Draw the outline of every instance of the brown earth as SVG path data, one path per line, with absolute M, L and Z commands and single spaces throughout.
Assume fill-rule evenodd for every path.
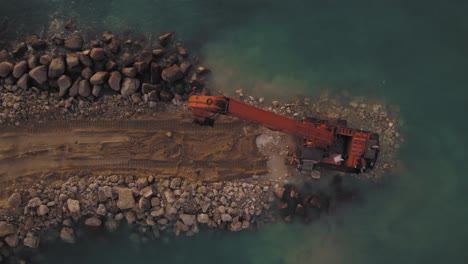
M 20 127 L 0 128 L 0 183 L 7 187 L 0 190 L 0 198 L 5 199 L 18 186 L 23 186 L 26 181 L 46 178 L 50 180 L 67 175 L 78 174 L 83 171 L 89 174 L 105 174 L 129 172 L 136 175 L 150 172 L 161 177 L 169 177 L 178 175 L 195 180 L 209 181 L 228 180 L 267 172 L 266 158 L 258 150 L 255 141 L 258 130 L 244 122 L 222 116 L 214 127 L 202 127 L 191 123 L 187 113 L 172 113 L 158 118 L 118 121 L 58 121 L 41 124 L 30 123 Z

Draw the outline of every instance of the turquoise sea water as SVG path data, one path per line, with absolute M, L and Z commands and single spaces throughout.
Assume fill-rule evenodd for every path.
M 380 0 L 276 1 L 173 0 L 55 1 L 3 1 L 0 15 L 20 18 L 17 24 L 26 30 L 43 25 L 52 17 L 75 17 L 104 30 L 120 30 L 133 29 L 138 32 L 157 32 L 173 30 L 195 50 L 214 71 L 219 87 L 226 90 L 241 86 L 254 94 L 270 94 L 278 97 L 295 95 L 299 93 L 314 96 L 325 90 L 336 92 L 347 90 L 356 95 L 369 95 L 400 106 L 402 127 L 407 140 L 398 154 L 405 164 L 406 171 L 390 178 L 382 184 L 362 187 L 363 202 L 341 208 L 338 214 L 308 225 L 272 224 L 252 232 L 230 233 L 203 232 L 195 237 L 156 241 L 137 246 L 127 238 L 127 234 L 83 238 L 74 246 L 59 244 L 43 244 L 42 263 L 342 263 L 468 263 L 468 189 L 466 151 L 468 146 L 466 117 L 468 100 L 468 1 L 386 1 Z

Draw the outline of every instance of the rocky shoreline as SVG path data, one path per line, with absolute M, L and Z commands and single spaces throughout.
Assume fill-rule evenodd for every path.
M 6 199 L 0 212 L 0 258 L 17 259 L 15 254 L 25 248 L 37 248 L 43 235 L 48 232 L 67 243 L 75 243 L 78 228 L 104 229 L 114 232 L 123 222 L 133 226 L 144 236 L 158 238 L 161 232 L 192 236 L 203 226 L 225 230 L 238 231 L 257 227 L 280 218 L 290 223 L 296 215 L 310 221 L 334 208 L 329 196 L 299 191 L 299 187 L 306 179 L 297 180 L 293 174 L 272 178 L 267 175 L 255 175 L 249 179 L 210 183 L 185 180 L 183 175 L 161 179 L 158 175 L 140 176 L 129 174 L 104 174 L 97 176 L 83 174 L 52 181 L 45 179 L 15 184 L 16 190 Z M 79 35 L 51 35 L 45 38 L 29 37 L 10 51 L 0 51 L 0 126 L 25 127 L 53 120 L 128 120 L 186 110 L 185 101 L 192 89 L 202 89 L 209 86 L 210 71 L 201 65 L 198 58 L 192 57 L 181 43 L 176 41 L 173 33 L 161 34 L 155 43 L 145 45 L 135 39 L 120 40 L 117 35 L 106 32 L 99 38 L 86 41 Z M 396 153 L 404 140 L 398 128 L 398 110 L 361 98 L 340 98 L 323 93 L 318 99 L 300 98 L 287 103 L 271 102 L 243 94 L 242 90 L 236 90 L 233 95 L 246 102 L 280 114 L 299 119 L 311 116 L 328 119 L 346 119 L 351 127 L 361 127 L 381 134 L 382 150 L 377 166 L 371 174 L 358 177 L 376 179 L 397 169 Z M 263 154 L 279 153 L 285 155 L 285 150 L 272 149 Z

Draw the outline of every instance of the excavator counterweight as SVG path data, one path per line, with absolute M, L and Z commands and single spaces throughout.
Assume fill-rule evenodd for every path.
M 188 101 L 188 107 L 192 112 L 194 116 L 194 121 L 202 125 L 209 125 L 213 126 L 216 115 L 220 114 L 231 116 L 267 127 L 273 130 L 281 131 L 299 137 L 303 141 L 297 149 L 294 161 L 300 170 L 304 169 L 308 170 L 320 167 L 325 167 L 334 170 L 358 173 L 370 170 L 374 167 L 377 159 L 379 148 L 379 138 L 378 134 L 352 128 L 348 128 L 345 121 L 338 122 L 335 124 L 331 124 L 327 121 L 323 120 L 313 119 L 309 121 L 301 121 L 270 112 L 243 102 L 234 98 L 223 96 L 191 95 Z

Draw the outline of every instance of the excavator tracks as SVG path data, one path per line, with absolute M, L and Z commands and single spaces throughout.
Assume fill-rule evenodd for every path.
M 144 173 L 162 177 L 176 175 L 205 181 L 220 180 L 228 180 L 241 177 L 247 177 L 268 172 L 266 159 L 262 158 L 257 149 L 254 136 L 245 132 L 245 124 L 241 121 L 218 122 L 215 127 L 205 127 L 176 119 L 169 120 L 92 121 L 55 121 L 44 124 L 31 124 L 20 127 L 0 128 L 0 182 L 20 180 L 25 177 L 33 177 L 47 173 L 86 171 L 92 174 L 107 172 L 116 173 L 129 171 L 135 174 Z
M 188 122 L 176 122 L 169 120 L 162 121 L 148 120 L 113 121 L 93 121 L 78 120 L 74 121 L 54 121 L 41 124 L 37 124 L 27 127 L 12 127 L 0 128 L 0 134 L 27 134 L 60 133 L 74 131 L 94 131 L 105 130 L 110 131 L 114 130 L 137 131 L 151 132 L 156 131 L 175 131 L 189 133 L 202 133 L 224 131 L 230 130 L 240 126 L 243 123 L 239 121 L 217 123 L 217 125 L 212 127 L 205 126 L 201 126 Z

